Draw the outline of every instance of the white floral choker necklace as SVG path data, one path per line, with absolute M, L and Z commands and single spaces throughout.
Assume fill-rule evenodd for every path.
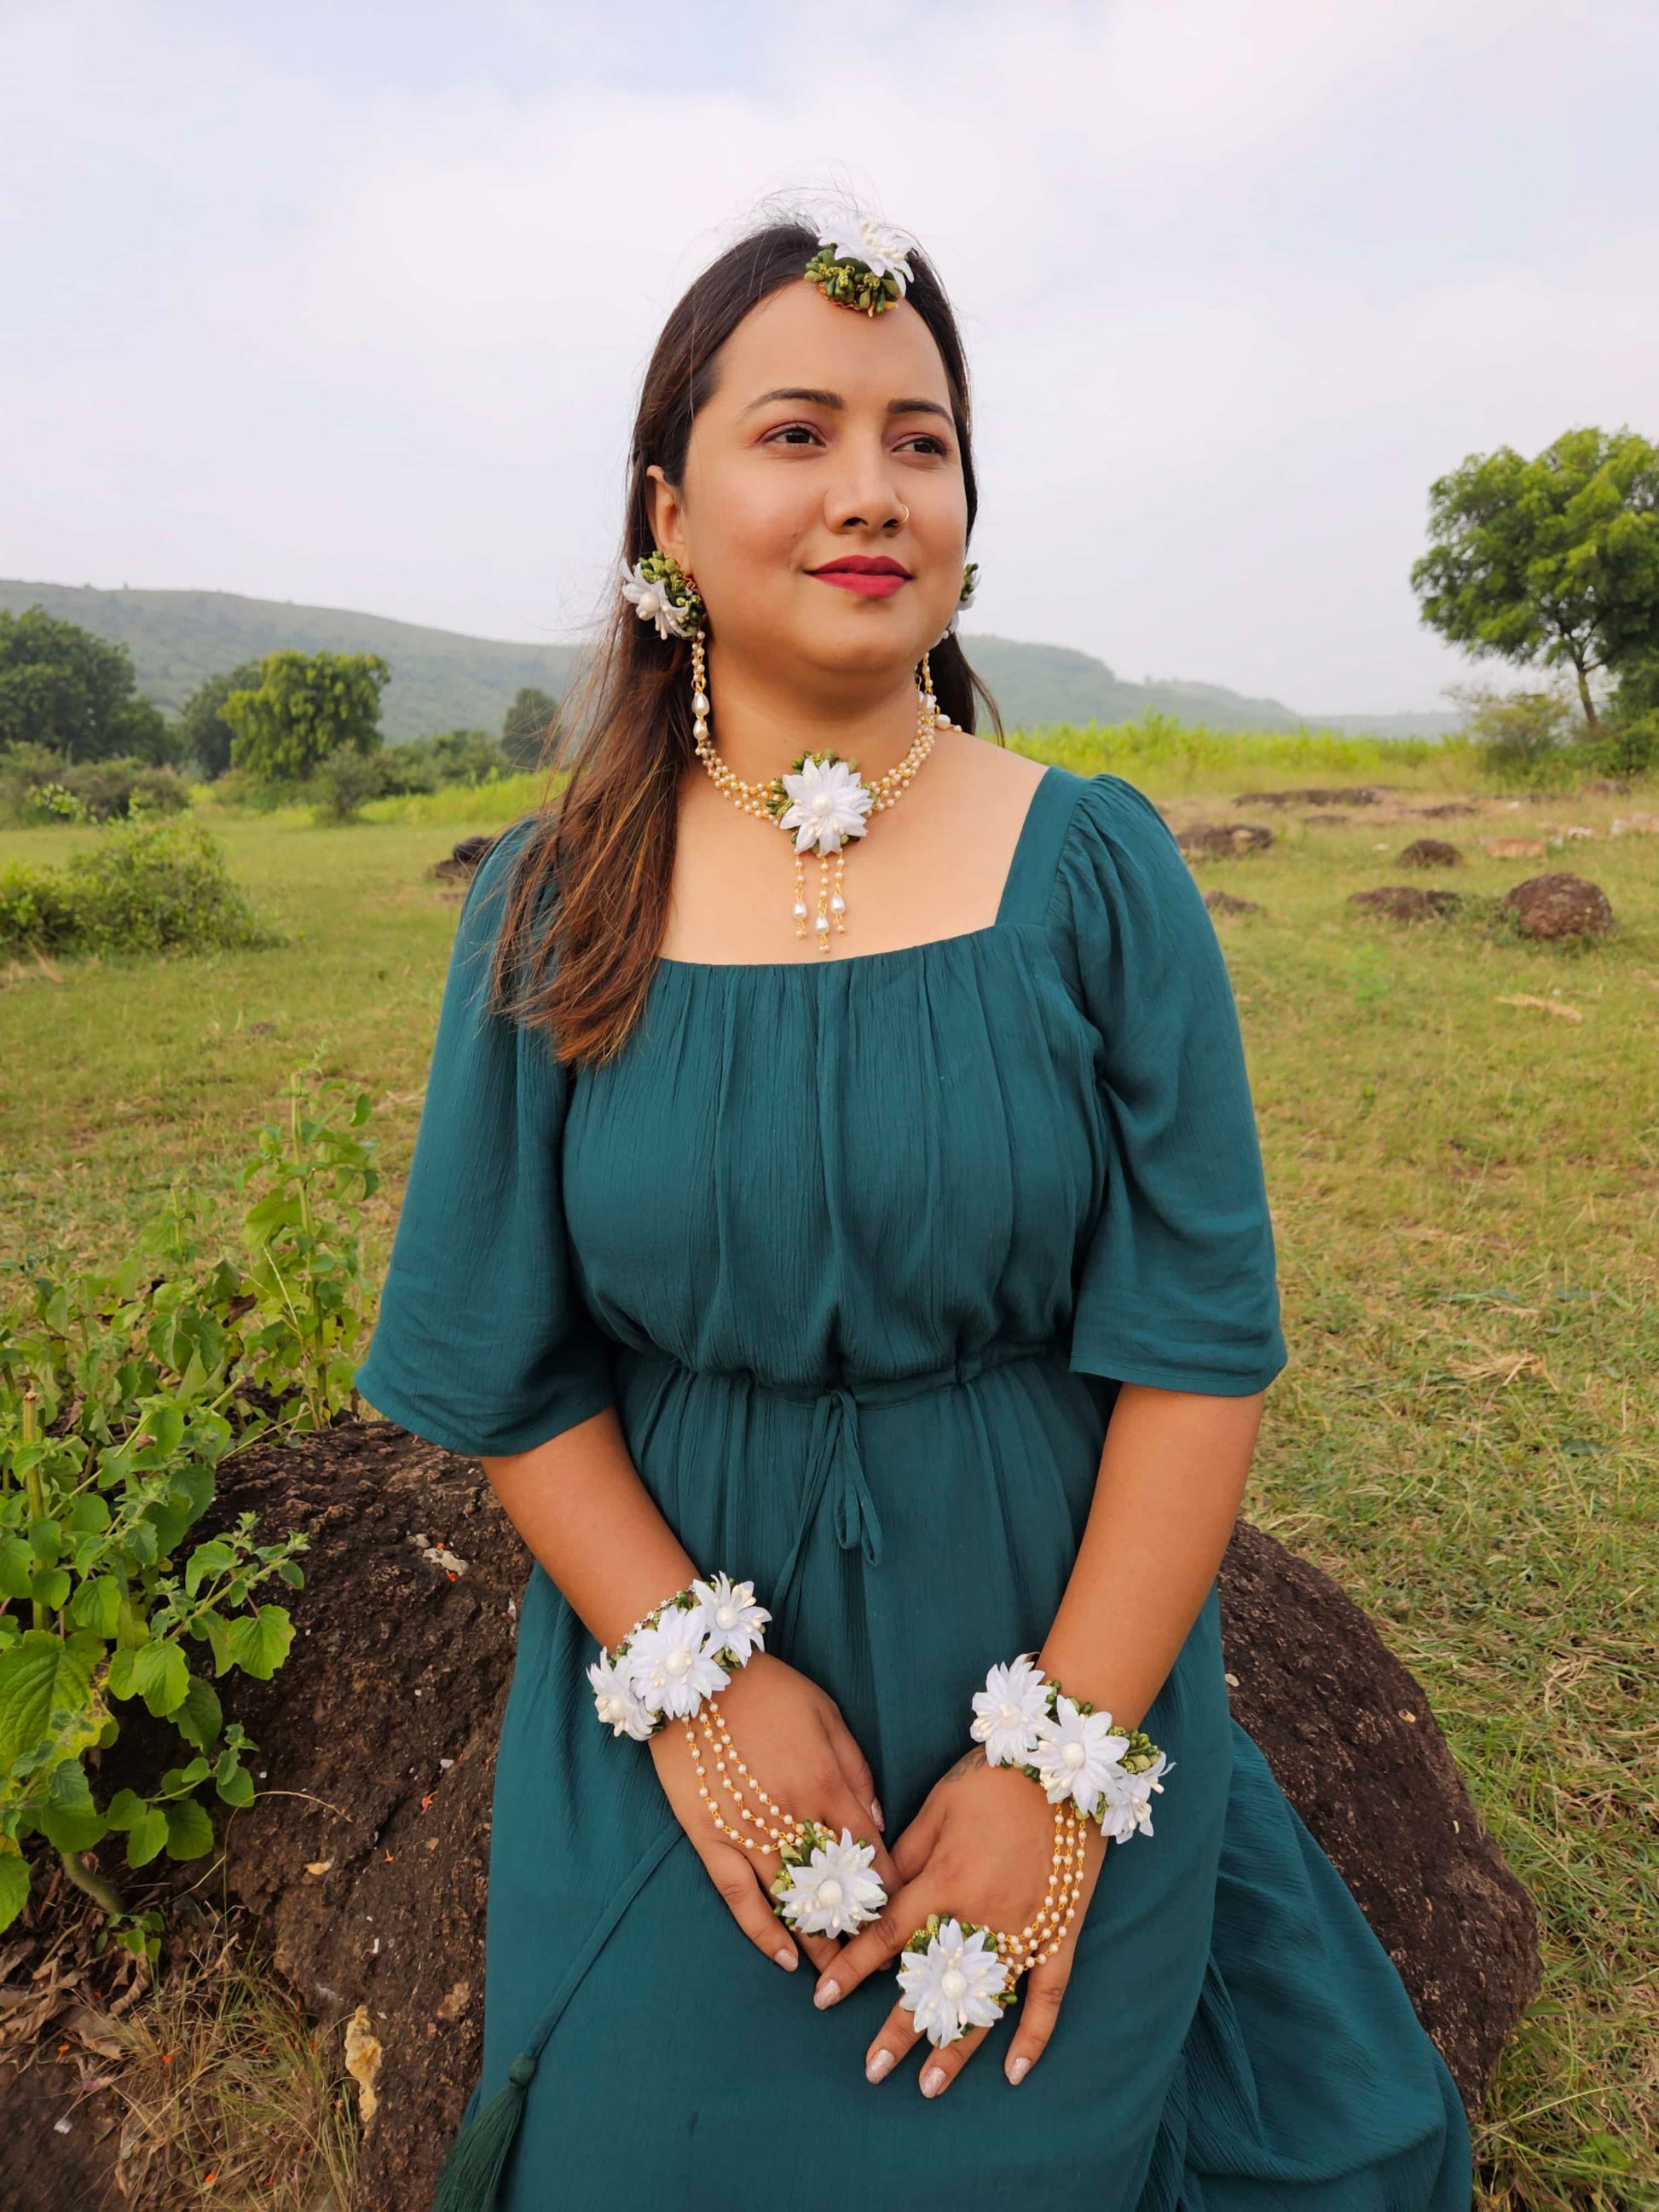
M 866 784 L 854 763 L 830 751 L 802 754 L 789 771 L 761 783 L 742 779 L 721 759 L 710 738 L 704 645 L 701 634 L 692 636 L 694 734 L 697 755 L 717 787 L 744 812 L 769 819 L 795 839 L 793 919 L 797 938 L 807 937 L 809 914 L 805 880 L 805 854 L 815 848 L 818 856 L 817 896 L 811 917 L 819 952 L 830 952 L 832 934 L 845 932 L 847 905 L 842 885 L 846 844 L 866 834 L 869 816 L 891 806 L 902 796 L 933 746 L 938 725 L 950 720 L 938 708 L 927 655 L 921 661 L 916 735 L 903 759 L 884 775 Z

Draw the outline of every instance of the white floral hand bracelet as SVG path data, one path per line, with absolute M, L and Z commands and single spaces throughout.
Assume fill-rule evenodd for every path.
M 586 1670 L 599 1719 L 617 1735 L 646 1741 L 672 1719 L 691 1720 L 763 1646 L 763 1631 L 772 1616 L 756 1602 L 752 1583 L 735 1583 L 722 1572 L 710 1581 L 696 1580 L 658 1607 Z
M 1057 1682 L 1044 1676 L 1033 1654 L 1024 1654 L 1007 1664 L 990 1668 L 984 1689 L 974 1695 L 971 1736 L 983 1746 L 990 1765 L 1018 1767 L 1043 1789 L 1051 1805 L 1070 1802 L 1110 1840 L 1123 1844 L 1134 1833 L 1152 1835 L 1151 1796 L 1161 1793 L 1171 1763 L 1142 1730 L 1115 1731 L 1110 1714 L 1066 1696 Z

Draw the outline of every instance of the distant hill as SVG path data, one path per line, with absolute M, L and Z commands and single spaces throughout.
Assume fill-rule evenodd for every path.
M 33 604 L 131 649 L 142 692 L 173 712 L 204 678 L 279 649 L 380 653 L 392 669 L 381 718 L 387 738 L 395 743 L 465 726 L 497 729 L 515 691 L 534 684 L 558 697 L 568 688 L 580 661 L 578 647 L 489 641 L 366 614 L 204 591 L 116 590 L 0 580 L 0 608 L 18 613 Z M 1011 728 L 1135 720 L 1152 711 L 1221 729 L 1293 731 L 1309 726 L 1356 733 L 1438 736 L 1456 725 L 1455 716 L 1438 714 L 1303 716 L 1275 699 L 1249 697 L 1218 685 L 1173 679 L 1142 684 L 1121 679 L 1103 662 L 1080 651 L 964 632 L 964 642 Z
M 109 590 L 0 580 L 0 608 L 16 613 L 34 604 L 131 650 L 142 693 L 173 712 L 204 678 L 280 649 L 380 653 L 393 670 L 383 703 L 382 726 L 388 740 L 398 742 L 459 727 L 477 726 L 497 732 L 514 694 L 523 685 L 536 685 L 558 697 L 570 680 L 579 657 L 574 648 L 493 641 L 368 615 L 204 591 Z

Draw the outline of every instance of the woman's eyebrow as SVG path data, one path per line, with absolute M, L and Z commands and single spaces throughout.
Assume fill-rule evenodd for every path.
M 832 391 L 803 387 L 779 387 L 761 395 L 743 410 L 744 414 L 777 402 L 790 402 L 819 405 L 831 410 L 843 411 L 846 404 L 843 396 Z M 888 416 L 920 412 L 936 416 L 951 422 L 951 410 L 943 404 L 922 398 L 899 398 L 889 402 L 885 411 Z

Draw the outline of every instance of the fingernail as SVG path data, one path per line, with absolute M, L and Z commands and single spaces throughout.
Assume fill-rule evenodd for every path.
M 882 1808 L 878 1799 L 872 1799 L 870 1808 L 872 1819 L 878 1832 L 884 1831 L 884 1819 Z
M 883 2048 L 876 2051 L 866 2063 L 866 2072 L 867 2081 L 872 2083 L 879 2082 L 890 2072 L 896 2063 L 895 2054 Z
M 1018 2086 L 1030 2071 L 1032 2062 L 1029 2057 L 1020 2056 L 1012 2060 L 1007 2069 L 1007 2078 L 1012 2085 Z
M 793 1971 L 799 1966 L 798 1954 L 791 1948 L 787 1946 L 779 1948 L 773 1954 L 775 1962 L 781 1967 Z
M 842 1996 L 841 1986 L 833 1979 L 828 1979 L 820 1983 L 815 1991 L 813 2002 L 817 2008 L 824 2009 L 835 2004 Z
M 936 2097 L 945 2087 L 948 2078 L 944 2068 L 936 2066 L 929 2069 L 922 2075 L 920 2086 L 923 2095 L 929 2098 Z

